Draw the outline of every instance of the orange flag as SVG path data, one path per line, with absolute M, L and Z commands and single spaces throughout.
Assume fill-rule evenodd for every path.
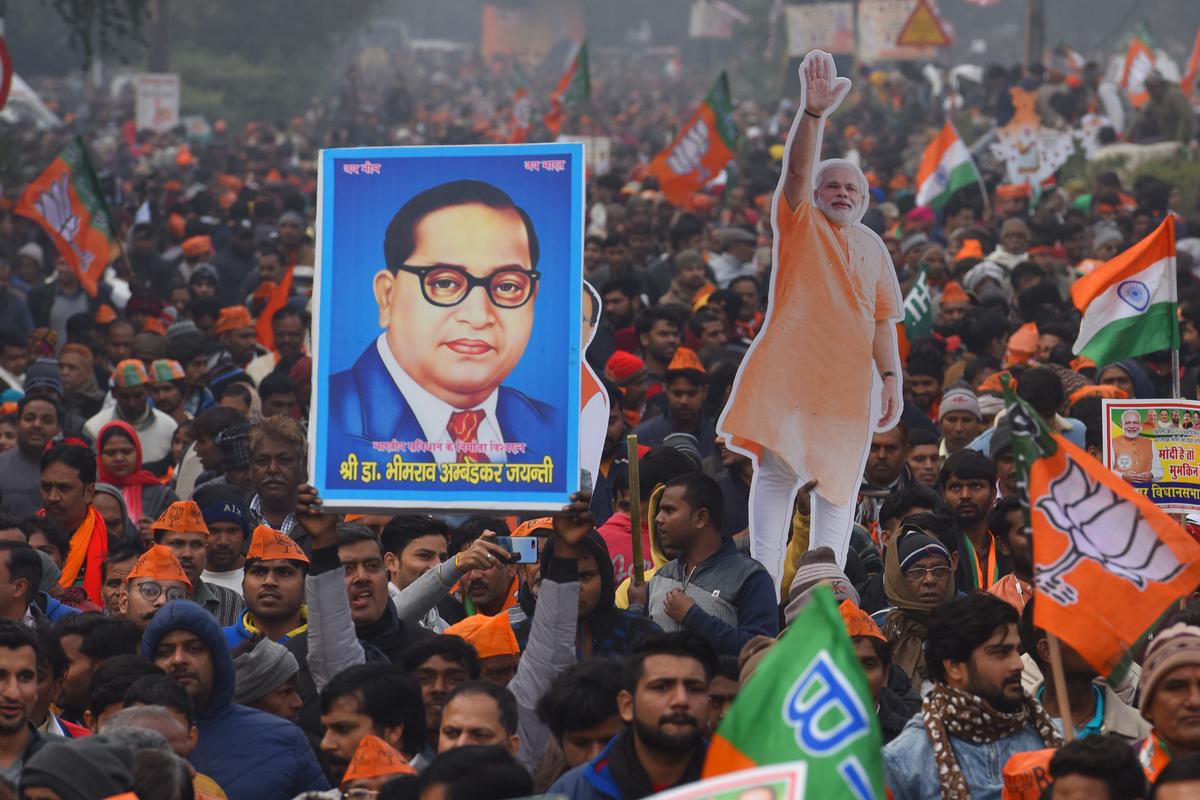
M 1200 72 L 1200 29 L 1198 29 L 1195 38 L 1187 69 L 1182 79 L 1181 84 L 1184 92 L 1190 98 L 1194 91 L 1198 75 Z
M 272 291 L 265 305 L 256 322 L 256 337 L 259 343 L 272 352 L 275 350 L 275 344 L 272 325 L 272 321 L 275 313 L 286 305 L 291 293 L 295 265 L 293 256 L 293 262 L 288 268 L 284 278 L 280 282 Z
M 1051 434 L 1038 414 L 1017 397 L 1010 381 L 1006 387 L 1006 399 L 1015 434 L 1014 450 L 1022 476 L 1027 478 L 1029 523 L 1032 529 L 1036 602 L 1035 624 L 1070 645 L 1102 675 L 1117 679 L 1125 672 L 1140 641 L 1171 605 L 1200 586 L 1200 545 L 1179 525 L 1123 479 L 1058 434 Z
M 649 166 L 650 173 L 657 178 L 661 190 L 670 202 L 676 205 L 683 205 L 690 195 L 701 189 L 718 175 L 733 158 L 737 139 L 737 132 L 732 119 L 732 108 L 727 76 L 723 72 L 714 84 L 700 107 L 687 122 L 671 144 L 656 156 Z
M 27 217 L 37 222 L 52 240 L 58 252 L 76 272 L 85 291 L 92 297 L 96 296 L 99 280 L 118 251 L 107 206 L 83 142 L 77 136 L 27 188 L 14 209 L 16 214 Z

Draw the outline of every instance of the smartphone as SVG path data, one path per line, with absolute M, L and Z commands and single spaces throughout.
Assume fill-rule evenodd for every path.
M 517 537 L 504 536 L 496 538 L 495 543 L 512 554 L 516 557 L 513 563 L 524 564 L 538 563 L 538 543 L 536 537 Z

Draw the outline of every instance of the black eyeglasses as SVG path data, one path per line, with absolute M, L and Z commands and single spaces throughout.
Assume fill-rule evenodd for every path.
M 158 582 L 141 582 L 137 588 L 140 595 L 145 599 L 149 601 L 155 601 L 164 592 L 164 588 Z M 187 599 L 189 594 L 187 589 L 180 587 L 170 587 L 165 590 L 168 600 L 174 600 Z
M 484 278 L 475 277 L 460 266 L 439 264 L 430 266 L 402 265 L 388 268 L 394 274 L 401 271 L 416 275 L 419 279 L 424 299 L 431 304 L 440 307 L 452 307 L 461 303 L 475 287 L 483 287 L 491 302 L 499 308 L 513 309 L 521 307 L 533 297 L 540 275 L 537 271 L 514 268 L 501 269 Z

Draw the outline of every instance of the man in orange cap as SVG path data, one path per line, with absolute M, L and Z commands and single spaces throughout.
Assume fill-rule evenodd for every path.
M 231 363 L 243 369 L 257 356 L 265 354 L 257 345 L 255 325 L 247 308 L 241 304 L 222 308 L 218 317 L 214 330 L 223 348 L 216 356 L 211 366 L 215 366 L 225 363 Z
M 695 352 L 689 348 L 679 346 L 667 368 L 664 383 L 668 409 L 667 413 L 653 418 L 639 425 L 634 432 L 639 436 L 639 443 L 653 447 L 661 445 L 668 436 L 677 433 L 686 433 L 695 436 L 702 458 L 713 454 L 716 422 L 704 412 L 704 406 L 707 396 L 706 370 Z
M 247 554 L 242 588 L 247 609 L 234 624 L 225 627 L 225 636 L 231 650 L 252 637 L 260 635 L 277 642 L 283 642 L 307 633 L 307 611 L 304 605 L 304 590 L 310 562 L 303 550 L 290 537 L 261 524 L 256 528 Z
M 178 501 L 171 504 L 151 527 L 156 543 L 168 547 L 188 577 L 192 599 L 199 605 L 214 615 L 223 626 L 235 624 L 240 617 L 244 606 L 242 599 L 237 593 L 225 587 L 204 582 L 200 577 L 207 563 L 207 542 L 209 531 L 198 504 L 192 501 Z
M 416 775 L 416 771 L 400 753 L 378 737 L 368 734 L 361 740 L 343 777 L 340 787 L 346 800 L 373 800 L 381 788 L 389 781 L 401 775 Z
M 156 612 L 171 600 L 186 599 L 191 596 L 192 584 L 170 548 L 156 543 L 136 561 L 134 568 L 125 579 L 127 590 L 122 599 L 121 613 L 141 631 L 145 631 Z
M 178 266 L 178 270 L 185 282 L 190 280 L 192 274 L 201 263 L 207 263 L 213 254 L 213 250 L 211 237 L 204 235 L 197 235 L 187 238 L 182 242 L 181 249 L 183 257 Z
M 865 673 L 886 743 L 897 737 L 907 721 L 921 708 L 921 697 L 911 686 L 902 694 L 893 689 L 888 678 L 892 669 L 892 654 L 887 639 L 872 618 L 851 600 L 844 600 L 838 608 L 851 638 L 856 654 Z
M 818 50 L 807 55 L 802 66 L 803 98 L 795 119 L 774 208 L 776 256 L 767 321 L 743 362 L 719 427 L 733 449 L 756 460 L 749 508 L 752 554 L 765 565 L 777 587 L 782 578 L 786 537 L 790 531 L 793 499 L 802 483 L 814 480 L 810 547 L 831 546 L 840 565 L 846 558 L 858 490 L 874 432 L 894 428 L 902 412 L 901 375 L 895 324 L 904 316 L 896 274 L 880 238 L 860 222 L 867 205 L 867 183 L 860 169 L 847 161 L 835 160 L 818 163 L 824 117 L 838 106 L 851 86 L 849 80 L 837 76 L 832 57 Z
M 111 377 L 112 393 L 115 403 L 94 415 L 84 423 L 84 432 L 94 439 L 98 437 L 101 429 L 113 420 L 127 423 L 135 429 L 141 447 L 143 463 L 159 461 L 168 455 L 177 424 L 170 416 L 150 405 L 149 400 L 152 380 L 143 362 L 137 359 L 129 358 L 118 363 Z
M 939 302 L 939 314 L 938 323 L 940 327 L 948 329 L 956 325 L 964 318 L 970 305 L 970 299 L 966 292 L 957 281 L 950 281 L 943 289 Z
M 480 679 L 505 688 L 515 676 L 520 654 L 520 649 L 508 617 L 504 614 L 488 617 L 477 614 L 449 627 L 444 633 L 461 637 L 474 647 L 480 660 Z

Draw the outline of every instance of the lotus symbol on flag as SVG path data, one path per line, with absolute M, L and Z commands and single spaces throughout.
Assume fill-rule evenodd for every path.
M 1167 583 L 1185 569 L 1171 549 L 1160 540 L 1134 503 L 1123 500 L 1102 484 L 1093 480 L 1075 461 L 1067 459 L 1067 469 L 1050 483 L 1048 495 L 1037 501 L 1036 506 L 1049 520 L 1053 527 L 1069 538 L 1070 546 L 1051 566 L 1036 571 L 1036 582 L 1039 589 L 1061 605 L 1071 605 L 1078 601 L 1078 591 L 1066 578 L 1084 560 L 1094 561 L 1110 574 L 1128 581 L 1143 591 L 1149 582 Z
M 74 241 L 80 227 L 80 219 L 73 211 L 67 184 L 69 176 L 65 174 L 49 185 L 45 192 L 34 201 L 34 205 L 46 221 L 67 241 Z

